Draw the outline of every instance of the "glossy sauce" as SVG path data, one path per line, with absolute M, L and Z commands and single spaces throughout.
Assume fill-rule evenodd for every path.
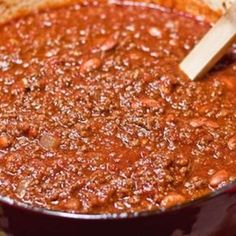
M 85 213 L 109 213 L 132 212 L 156 209 L 164 209 L 199 198 L 219 188 L 236 177 L 236 63 L 234 50 L 208 75 L 201 81 L 191 82 L 179 71 L 178 64 L 192 47 L 210 27 L 208 23 L 159 7 L 95 4 L 74 5 L 51 10 L 20 18 L 0 27 L 0 194 L 30 205 L 55 210 Z

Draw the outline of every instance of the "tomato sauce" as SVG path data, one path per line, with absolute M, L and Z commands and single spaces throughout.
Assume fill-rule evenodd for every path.
M 181 61 L 210 27 L 208 23 L 155 5 L 129 6 L 97 3 L 72 5 L 44 11 L 16 19 L 0 27 L 0 194 L 30 205 L 55 210 L 79 213 L 107 213 L 136 212 L 157 209 L 164 209 L 200 198 L 236 179 L 236 62 L 234 49 L 201 81 L 192 82 L 183 75 L 178 66 Z

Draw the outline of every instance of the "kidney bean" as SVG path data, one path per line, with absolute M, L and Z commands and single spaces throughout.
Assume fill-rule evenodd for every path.
M 140 100 L 141 104 L 145 106 L 154 108 L 159 107 L 160 107 L 160 103 L 156 100 L 151 98 L 141 98 Z
M 221 170 L 217 172 L 211 177 L 210 182 L 210 186 L 213 187 L 217 187 L 225 182 L 229 179 L 229 175 L 227 171 L 225 170 Z
M 81 204 L 79 200 L 75 198 L 71 198 L 67 200 L 65 200 L 67 201 L 63 204 L 66 209 L 71 210 L 79 210 L 81 206 Z
M 190 121 L 190 125 L 194 128 L 199 128 L 203 126 L 204 124 L 205 119 L 203 118 L 198 118 L 194 119 Z
M 185 201 L 185 197 L 179 194 L 175 193 L 171 193 L 165 197 L 161 202 L 161 207 L 167 209 L 165 208 L 170 208 L 174 206 L 183 204 Z
M 160 30 L 156 27 L 150 27 L 149 29 L 149 33 L 151 36 L 160 38 L 162 34 Z
M 7 135 L 3 134 L 4 135 L 0 136 L 0 147 L 1 149 L 9 147 L 11 143 L 9 137 Z
M 118 42 L 119 32 L 118 32 L 114 34 L 109 36 L 103 43 L 100 48 L 100 50 L 104 51 L 108 51 L 113 49 L 117 46 L 119 41 Z
M 80 71 L 81 74 L 89 73 L 90 72 L 97 69 L 101 66 L 102 63 L 101 60 L 95 57 L 90 59 L 89 59 L 85 61 L 81 64 Z
M 231 151 L 236 150 L 236 135 L 232 137 L 231 137 L 228 142 L 228 147 Z
M 204 124 L 206 126 L 210 128 L 216 129 L 220 127 L 219 126 L 216 122 L 210 120 L 206 120 Z
M 49 150 L 54 149 L 58 147 L 59 147 L 60 143 L 60 142 L 59 138 L 48 133 L 44 133 L 41 137 L 39 141 L 40 144 L 44 149 Z
M 207 127 L 215 129 L 220 127 L 219 126 L 219 125 L 215 122 L 207 119 L 203 117 L 199 117 L 201 118 L 192 119 L 190 122 L 190 125 L 194 128 L 199 128 L 204 126 Z
M 22 179 L 24 180 L 20 181 L 18 185 L 16 190 L 17 194 L 18 197 L 23 198 L 25 195 L 27 191 L 27 189 L 31 181 L 30 179 Z

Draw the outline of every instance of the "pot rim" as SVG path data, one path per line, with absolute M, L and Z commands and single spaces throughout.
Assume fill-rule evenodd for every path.
M 59 218 L 79 220 L 119 220 L 132 219 L 144 217 L 155 216 L 176 212 L 185 208 L 192 207 L 197 205 L 211 200 L 222 194 L 236 193 L 236 180 L 211 193 L 198 199 L 188 202 L 178 206 L 176 206 L 166 210 L 148 210 L 139 212 L 129 213 L 100 213 L 102 214 L 97 213 L 93 214 L 85 213 L 72 213 L 60 211 L 53 210 L 49 210 L 45 208 L 35 207 L 28 205 L 29 204 L 19 202 L 9 198 L 9 197 L 0 196 L 0 208 L 2 204 L 3 205 L 32 213 L 40 214 L 42 215 L 55 217 Z
M 102 214 L 96 213 L 95 214 L 89 213 L 72 213 L 60 211 L 46 209 L 46 208 L 35 207 L 30 205 L 26 203 L 22 203 L 5 196 L 0 196 L 0 209 L 1 211 L 1 206 L 5 206 L 19 210 L 42 215 L 44 216 L 48 216 L 67 219 L 80 220 L 118 220 L 133 219 L 143 217 L 156 216 L 176 212 L 180 210 L 206 202 L 219 196 L 225 193 L 236 192 L 236 180 L 235 180 L 219 189 L 208 194 L 202 197 L 192 201 L 184 203 L 184 204 L 177 206 L 171 208 L 166 210 L 147 210 L 139 212 L 129 213 L 100 213 Z M 116 4 L 120 2 L 119 0 L 109 0 Z M 135 2 L 129 0 L 125 3 L 131 3 L 135 4 Z M 162 6 L 158 5 L 158 9 L 162 9 Z M 151 3 L 148 3 L 149 6 L 155 6 Z M 185 12 L 184 14 L 189 15 Z

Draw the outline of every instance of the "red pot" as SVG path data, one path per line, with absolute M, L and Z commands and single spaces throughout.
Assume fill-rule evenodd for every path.
M 15 236 L 55 236 L 66 235 L 71 236 L 75 235 L 78 236 L 82 235 L 87 236 L 121 236 L 125 235 L 130 236 L 213 236 L 236 236 L 236 181 L 226 186 L 222 189 L 208 196 L 190 203 L 163 212 L 159 211 L 152 211 L 132 214 L 110 215 L 97 215 L 73 214 L 44 210 L 46 209 L 32 208 L 22 204 L 16 203 L 6 198 L 0 197 L 0 236 L 8 235 Z M 179 1 L 189 6 L 185 7 L 194 11 L 195 7 L 189 7 L 190 1 L 176 0 L 170 1 L 161 0 L 157 2 L 164 2 L 168 5 L 174 1 L 176 6 L 180 6 Z
M 46 210 L 37 208 L 31 208 L 25 205 L 20 205 L 8 199 L 0 198 L 1 210 L 0 222 L 3 232 L 10 236 L 43 236 L 78 235 L 92 236 L 96 235 L 111 236 L 119 236 L 123 235 L 136 236 L 203 236 L 236 236 L 236 192 L 231 189 L 236 189 L 236 182 L 235 182 L 212 194 L 206 197 L 179 207 L 174 208 L 164 212 L 154 211 L 133 214 L 111 215 L 99 215 L 71 214 Z

